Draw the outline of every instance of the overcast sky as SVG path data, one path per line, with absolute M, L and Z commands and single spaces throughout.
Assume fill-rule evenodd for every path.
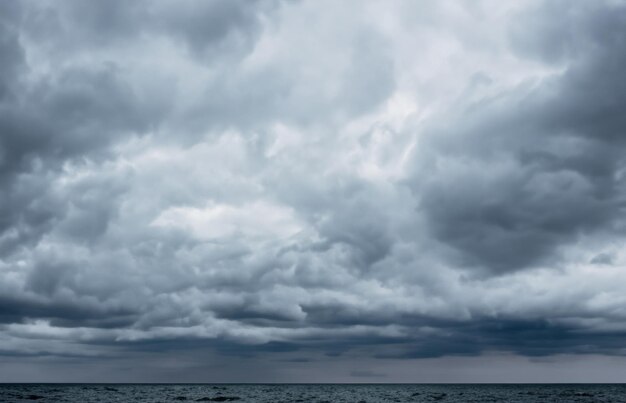
M 626 381 L 626 2 L 618 0 L 485 1 L 283 1 L 34 1 L 0 1 L 0 381 L 261 381 L 265 382 Z

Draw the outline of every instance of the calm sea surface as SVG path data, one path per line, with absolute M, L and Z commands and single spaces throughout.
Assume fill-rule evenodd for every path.
M 201 385 L 195 384 L 0 384 L 0 402 L 23 402 L 27 400 L 37 400 L 43 402 L 172 402 L 187 401 L 290 402 L 492 402 L 626 402 L 626 384 L 589 384 L 509 385 L 495 384 L 491 385 L 443 384 L 361 384 L 357 385 L 335 384 L 273 384 L 269 385 L 255 384 Z

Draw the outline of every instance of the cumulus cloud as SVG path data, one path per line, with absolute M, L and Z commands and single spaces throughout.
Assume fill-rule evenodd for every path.
M 147 364 L 162 354 L 180 355 L 180 366 L 195 367 L 194 358 L 225 356 L 240 364 L 270 358 L 287 366 L 366 360 L 389 362 L 459 356 L 488 360 L 489 354 L 532 357 L 577 354 L 622 356 L 626 321 L 624 290 L 625 117 L 626 85 L 621 78 L 626 62 L 626 4 L 614 1 L 441 2 L 357 2 L 187 1 L 179 2 L 57 2 L 0 4 L 0 314 L 0 361 L 27 355 L 31 363 L 112 362 L 129 356 Z M 394 379 L 394 370 L 366 370 L 347 365 L 344 376 Z

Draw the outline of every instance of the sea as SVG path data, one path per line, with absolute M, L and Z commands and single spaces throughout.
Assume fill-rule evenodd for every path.
M 218 384 L 0 384 L 0 402 L 22 402 L 30 400 L 45 402 L 228 402 L 315 402 L 319 403 L 340 402 L 520 402 L 626 402 L 626 384 Z

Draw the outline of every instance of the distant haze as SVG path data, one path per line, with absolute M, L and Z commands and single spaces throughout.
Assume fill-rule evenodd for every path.
M 478 1 L 325 0 L 279 1 L 228 0 L 136 1 L 0 1 L 0 381 L 251 382 L 626 382 L 626 0 Z

